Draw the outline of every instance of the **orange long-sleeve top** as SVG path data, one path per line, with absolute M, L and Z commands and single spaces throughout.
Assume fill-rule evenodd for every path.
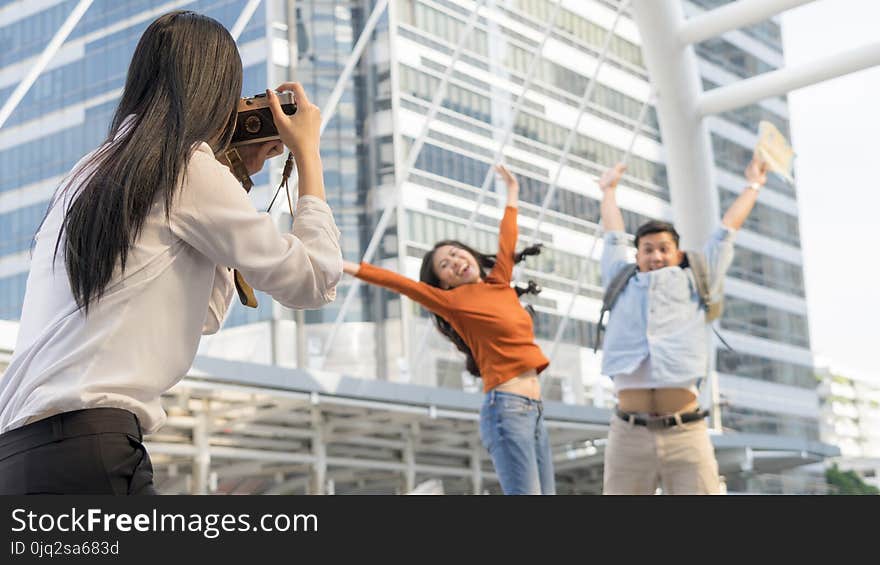
M 440 289 L 364 262 L 360 266 L 357 277 L 369 283 L 387 288 L 407 296 L 448 321 L 469 347 L 482 375 L 485 392 L 527 371 L 535 368 L 539 374 L 550 364 L 535 341 L 532 319 L 520 303 L 515 289 L 510 286 L 514 261 L 514 254 L 518 233 L 516 208 L 508 205 L 500 225 L 499 244 L 495 265 L 483 282 L 465 284 L 449 290 Z

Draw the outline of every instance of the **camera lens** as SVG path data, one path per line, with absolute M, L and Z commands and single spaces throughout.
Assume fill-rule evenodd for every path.
M 244 127 L 247 132 L 253 134 L 257 134 L 260 130 L 262 125 L 261 120 L 258 115 L 254 115 L 247 117 L 244 123 Z

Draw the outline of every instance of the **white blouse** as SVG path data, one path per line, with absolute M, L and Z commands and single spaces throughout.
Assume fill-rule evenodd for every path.
M 93 407 L 119 407 L 135 413 L 146 433 L 157 431 L 166 418 L 159 397 L 186 374 L 197 351 L 200 335 L 218 331 L 235 291 L 230 268 L 238 268 L 248 283 L 290 308 L 317 308 L 334 300 L 343 269 L 338 231 L 328 204 L 314 195 L 299 198 L 291 234 L 280 234 L 269 214 L 257 212 L 233 174 L 215 159 L 209 145 L 203 142 L 194 150 L 182 185 L 175 196 L 169 220 L 162 200 L 155 203 L 135 244 L 130 248 L 125 273 L 115 273 L 102 298 L 90 306 L 88 316 L 78 309 L 71 292 L 63 256 L 63 241 L 56 258 L 55 245 L 68 199 L 58 196 L 36 238 L 17 343 L 10 364 L 0 380 L 0 433 L 58 413 Z

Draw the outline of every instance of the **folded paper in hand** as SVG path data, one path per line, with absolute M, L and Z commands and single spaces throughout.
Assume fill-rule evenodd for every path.
M 768 164 L 768 170 L 778 173 L 790 183 L 794 182 L 791 171 L 794 152 L 781 132 L 771 123 L 767 121 L 760 121 L 759 126 L 759 139 L 755 149 L 755 155 Z

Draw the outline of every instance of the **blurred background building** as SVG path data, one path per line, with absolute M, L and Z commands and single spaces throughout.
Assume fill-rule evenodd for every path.
M 629 167 L 618 196 L 630 234 L 647 219 L 674 220 L 664 145 L 638 29 L 628 4 L 607 0 L 392 0 L 382 13 L 321 140 L 327 196 L 341 230 L 345 259 L 359 260 L 372 242 L 377 245 L 373 262 L 417 279 L 421 256 L 437 241 L 454 237 L 486 252 L 494 252 L 505 191 L 489 170 L 499 153 L 521 182 L 520 247 L 540 240 L 544 251 L 519 267 L 519 281 L 535 280 L 545 290 L 531 302 L 538 341 L 553 362 L 543 379 L 545 398 L 556 402 L 555 449 L 562 493 L 600 491 L 602 444 L 613 398 L 610 380 L 600 374 L 601 352 L 593 353 L 601 295 L 598 267 L 599 173 L 627 155 Z M 493 491 L 491 468 L 476 441 L 473 415 L 482 384 L 464 371 L 463 357 L 433 329 L 425 311 L 406 298 L 344 278 L 335 304 L 297 316 L 260 294 L 257 310 L 234 305 L 222 333 L 203 340 L 200 354 L 207 369 L 195 369 L 184 384 L 219 379 L 232 389 L 215 397 L 208 386 L 179 387 L 168 399 L 172 421 L 151 450 L 166 490 L 327 492 L 408 491 L 419 481 L 443 477 L 446 492 Z M 316 104 L 326 103 L 376 3 L 369 0 L 212 0 L 184 1 L 94 0 L 0 130 L 0 320 L 20 317 L 33 235 L 60 180 L 75 162 L 104 139 L 136 41 L 153 18 L 172 9 L 192 9 L 237 29 L 245 74 L 243 96 L 289 80 L 301 81 Z M 716 449 L 729 492 L 824 492 L 824 487 L 798 468 L 836 453 L 834 446 L 820 442 L 820 400 L 810 343 L 800 244 L 796 187 L 773 175 L 736 243 L 736 257 L 725 282 L 726 310 L 718 329 L 733 350 L 714 342 L 714 372 L 704 385 L 704 403 L 716 407 Z M 745 185 L 742 172 L 750 159 L 759 120 L 769 120 L 788 136 L 791 129 L 785 97 L 775 97 L 708 118 L 716 183 L 705 188 L 723 211 Z M 80 1 L 15 1 L 0 2 L 0 103 L 4 103 Z M 780 20 L 776 17 L 695 44 L 703 90 L 708 91 L 784 67 Z M 222 451 L 247 447 L 279 453 L 307 452 L 309 457 L 250 466 Z M 339 375 L 351 385 L 363 411 L 316 410 L 318 393 L 340 396 Z M 279 160 L 255 177 L 254 204 L 264 209 L 278 181 Z M 691 18 L 729 3 L 722 0 L 682 0 L 684 15 Z M 389 418 L 397 404 L 419 406 L 417 417 Z M 447 89 L 425 132 L 435 93 Z M 283 230 L 292 220 L 280 208 L 272 212 Z M 844 431 L 825 440 L 849 450 Z M 376 230 L 384 211 L 396 203 L 385 229 Z M 351 463 L 359 457 L 380 461 L 371 469 Z M 436 414 L 438 397 L 454 415 Z M 341 319 L 345 298 L 351 288 L 356 293 Z M 332 430 L 346 429 L 351 445 Z M 406 164 L 423 142 L 411 170 Z M 229 427 L 247 412 L 240 428 Z

